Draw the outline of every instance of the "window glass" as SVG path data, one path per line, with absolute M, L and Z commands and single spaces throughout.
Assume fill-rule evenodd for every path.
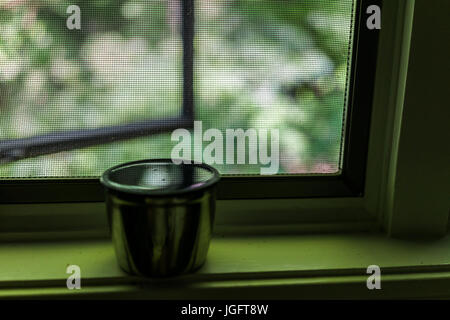
M 194 76 L 195 118 L 199 140 L 192 131 L 191 158 L 199 154 L 203 161 L 214 160 L 212 164 L 225 174 L 268 174 L 337 173 L 340 166 L 351 48 L 354 0 L 195 0 Z M 76 7 L 65 1 L 28 1 L 6 0 L 0 3 L 0 140 L 15 139 L 68 130 L 78 130 L 130 123 L 146 119 L 161 119 L 182 115 L 183 50 L 181 32 L 182 11 L 180 0 L 79 0 Z M 148 158 L 170 158 L 181 141 L 172 140 L 169 132 L 22 160 L 0 165 L 0 178 L 98 176 L 107 168 L 123 162 Z

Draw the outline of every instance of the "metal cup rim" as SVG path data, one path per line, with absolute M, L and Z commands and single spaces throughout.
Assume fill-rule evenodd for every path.
M 123 163 L 110 168 L 105 171 L 100 178 L 100 182 L 105 188 L 117 191 L 121 193 L 144 196 L 161 197 L 180 195 L 193 193 L 207 189 L 212 187 L 220 181 L 220 174 L 216 169 L 209 165 L 204 163 L 183 163 L 179 165 L 182 165 L 198 167 L 208 170 L 212 173 L 212 177 L 199 185 L 179 190 L 150 190 L 134 188 L 132 186 L 113 182 L 109 178 L 112 171 L 132 165 L 159 162 L 175 164 L 172 159 L 147 159 Z

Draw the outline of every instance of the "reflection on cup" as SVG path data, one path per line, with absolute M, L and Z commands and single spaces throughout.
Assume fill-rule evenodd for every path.
M 167 276 L 188 273 L 196 270 L 205 262 L 213 229 L 216 186 L 220 178 L 218 171 L 206 164 L 175 164 L 169 159 L 139 161 L 120 165 L 107 170 L 100 179 L 106 190 L 106 198 L 108 218 L 116 254 L 120 267 L 128 273 L 153 277 Z

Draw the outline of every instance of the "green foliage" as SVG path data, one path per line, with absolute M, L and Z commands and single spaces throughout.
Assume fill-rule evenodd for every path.
M 97 127 L 151 118 L 161 118 L 178 114 L 181 106 L 182 53 L 177 14 L 167 1 L 125 0 L 77 0 L 82 12 L 82 30 L 67 30 L 66 25 L 68 1 L 29 0 L 10 7 L 0 7 L 0 139 L 24 137 L 48 132 Z M 282 173 L 335 172 L 339 166 L 349 47 L 352 0 L 244 0 L 222 1 L 196 0 L 195 79 L 196 118 L 203 121 L 205 128 L 280 128 Z M 53 176 L 85 176 L 98 175 L 106 168 L 120 162 L 153 157 L 169 157 L 173 143 L 168 134 L 164 134 L 20 161 L 0 168 L 0 175 L 6 177 Z M 244 166 L 239 168 L 221 167 L 222 172 L 255 173 L 257 168 Z

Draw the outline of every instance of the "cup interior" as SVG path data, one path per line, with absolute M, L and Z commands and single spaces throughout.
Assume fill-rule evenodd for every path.
M 166 194 L 180 194 L 205 188 L 217 182 L 219 178 L 219 173 L 213 168 L 205 164 L 176 164 L 169 160 L 163 159 L 161 160 L 146 160 L 120 165 L 112 168 L 106 171 L 101 178 L 102 183 L 108 188 L 128 193 L 147 194 L 151 195 Z

